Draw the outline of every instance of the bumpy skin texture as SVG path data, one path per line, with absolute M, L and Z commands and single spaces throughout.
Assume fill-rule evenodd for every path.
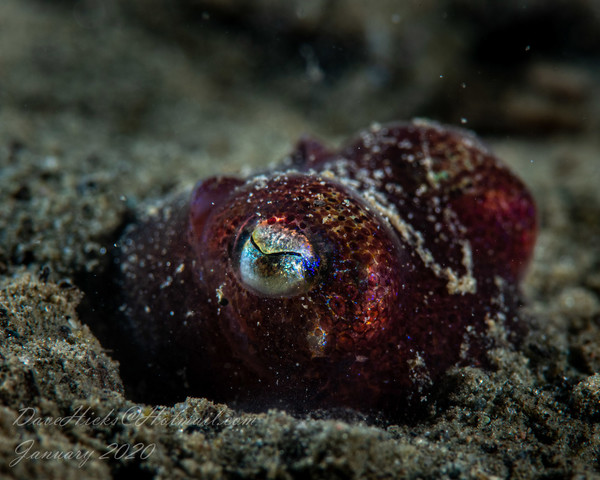
M 119 260 L 124 301 L 121 310 L 143 356 L 162 372 L 183 372 L 187 393 L 224 401 L 263 402 L 304 408 L 342 406 L 363 410 L 396 408 L 412 397 L 421 398 L 451 365 L 485 365 L 485 351 L 499 342 L 509 342 L 522 331 L 517 315 L 519 300 L 517 285 L 531 255 L 537 230 L 534 202 L 524 185 L 469 132 L 422 121 L 374 127 L 362 132 L 341 151 L 329 151 L 315 140 L 303 139 L 278 170 L 248 179 L 217 177 L 199 182 L 190 199 L 182 197 L 153 210 L 123 235 Z M 260 291 L 262 275 L 280 274 L 280 264 L 289 269 L 281 275 L 295 275 L 290 292 Z M 246 259 L 268 259 L 271 270 L 259 270 L 257 284 Z M 287 242 L 279 252 L 270 242 Z M 240 273 L 243 263 L 250 274 Z

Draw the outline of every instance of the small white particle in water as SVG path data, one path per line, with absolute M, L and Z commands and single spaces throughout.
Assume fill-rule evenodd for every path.
M 466 124 L 468 120 L 466 119 L 468 118 L 462 117 L 460 121 L 461 121 L 461 124 Z

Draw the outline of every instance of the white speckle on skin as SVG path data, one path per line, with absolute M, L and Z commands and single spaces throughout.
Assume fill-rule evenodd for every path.
M 472 259 L 470 243 L 466 240 L 461 241 L 461 245 L 463 254 L 462 263 L 465 268 L 465 275 L 460 275 L 450 267 L 442 268 L 441 264 L 435 259 L 430 249 L 426 247 L 424 238 L 421 232 L 417 230 L 408 222 L 402 219 L 395 205 L 389 203 L 383 195 L 374 189 L 363 190 L 362 194 L 366 201 L 378 211 L 400 235 L 402 239 L 414 248 L 426 267 L 430 269 L 436 276 L 447 280 L 447 286 L 449 294 L 456 294 L 477 293 L 477 284 L 472 272 Z M 414 216 L 408 214 L 409 221 Z

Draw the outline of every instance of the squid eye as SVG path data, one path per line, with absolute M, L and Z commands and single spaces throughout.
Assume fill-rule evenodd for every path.
M 264 221 L 257 224 L 243 243 L 239 255 L 239 274 L 242 282 L 251 288 L 265 295 L 272 296 L 292 296 L 309 290 L 313 284 L 321 262 L 313 247 L 305 235 L 282 224 Z

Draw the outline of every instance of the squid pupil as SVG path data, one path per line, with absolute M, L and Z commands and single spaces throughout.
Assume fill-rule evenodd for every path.
M 301 257 L 303 255 L 299 253 L 292 251 L 286 251 L 269 253 L 265 253 L 255 241 L 253 236 L 251 236 L 250 239 L 251 244 L 253 245 L 255 249 L 259 251 L 261 254 L 272 257 L 288 255 L 297 256 Z

